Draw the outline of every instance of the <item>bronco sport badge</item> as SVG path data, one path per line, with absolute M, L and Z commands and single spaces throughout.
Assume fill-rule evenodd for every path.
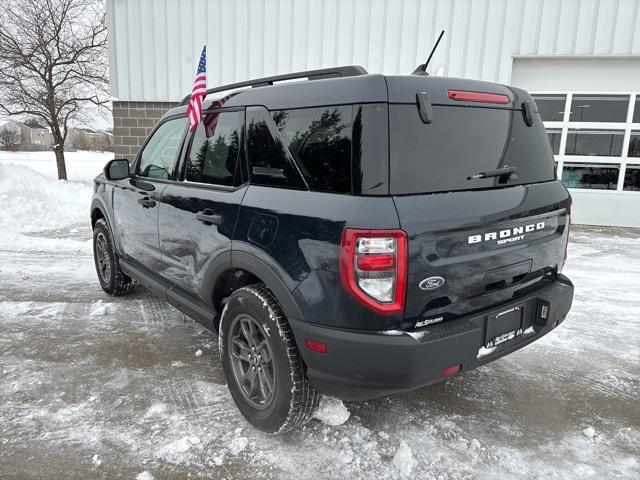
M 480 234 L 476 235 L 472 235 L 468 237 L 468 244 L 473 244 L 492 240 L 496 240 L 497 245 L 523 240 L 527 233 L 528 233 L 544 229 L 545 225 L 545 222 L 539 222 L 534 224 L 530 224 L 523 226 L 510 228 L 492 232 L 488 232 L 483 235 Z

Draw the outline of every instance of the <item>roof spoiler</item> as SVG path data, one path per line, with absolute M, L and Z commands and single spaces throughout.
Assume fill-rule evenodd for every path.
M 215 87 L 206 90 L 206 96 L 218 92 L 246 87 L 256 87 L 271 86 L 276 82 L 306 78 L 308 81 L 321 79 L 365 75 L 369 73 L 363 67 L 356 65 L 350 65 L 324 69 L 319 69 L 267 77 Z M 189 94 L 182 99 L 180 105 L 187 105 L 190 98 Z

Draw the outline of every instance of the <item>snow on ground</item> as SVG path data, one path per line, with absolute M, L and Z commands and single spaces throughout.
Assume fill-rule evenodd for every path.
M 0 442 L 0 477 L 5 478 L 234 478 L 418 478 L 423 479 L 538 478 L 543 479 L 640 478 L 640 232 L 621 229 L 574 228 L 566 272 L 577 285 L 574 307 L 565 323 L 543 339 L 507 357 L 444 382 L 414 392 L 365 403 L 339 403 L 326 398 L 318 415 L 336 427 L 314 420 L 299 432 L 280 437 L 261 434 L 246 423 L 232 403 L 217 356 L 216 338 L 177 311 L 141 290 L 126 298 L 108 298 L 99 287 L 92 262 L 88 218 L 91 175 L 68 170 L 78 181 L 65 183 L 52 180 L 43 164 L 30 163 L 44 175 L 0 157 Z
M 113 152 L 79 151 L 75 152 L 66 152 L 65 157 L 67 169 L 67 174 L 69 181 L 78 182 L 91 182 L 102 170 L 107 162 L 115 157 Z M 52 151 L 32 152 L 16 152 L 0 151 L 0 165 L 5 164 L 9 164 L 26 166 L 42 174 L 47 178 L 57 180 L 57 168 L 55 160 L 55 156 Z

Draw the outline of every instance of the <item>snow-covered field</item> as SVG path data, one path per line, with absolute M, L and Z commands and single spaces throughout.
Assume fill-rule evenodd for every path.
M 78 151 L 65 153 L 66 164 L 67 168 L 68 180 L 72 182 L 91 182 L 93 178 L 99 174 L 107 162 L 115 157 L 113 152 Z M 40 152 L 10 152 L 0 151 L 0 165 L 10 164 L 26 166 L 40 173 L 47 178 L 52 179 L 57 179 L 57 170 L 54 153 L 48 151 Z
M 501 360 L 442 383 L 409 394 L 358 404 L 325 400 L 325 409 L 302 431 L 280 438 L 254 431 L 239 415 L 228 393 L 217 355 L 216 338 L 174 309 L 141 290 L 127 298 L 110 298 L 100 290 L 93 268 L 88 220 L 91 180 L 111 155 L 72 154 L 68 167 L 71 183 L 56 182 L 53 156 L 0 153 L 0 478 L 410 478 L 427 479 L 492 478 L 581 479 L 640 478 L 640 232 L 620 229 L 574 228 L 566 272 L 576 284 L 574 307 L 565 323 L 545 338 Z

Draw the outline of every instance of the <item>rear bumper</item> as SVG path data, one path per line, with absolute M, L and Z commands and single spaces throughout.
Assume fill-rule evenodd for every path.
M 540 338 L 565 319 L 573 300 L 573 286 L 567 277 L 559 275 L 557 279 L 533 292 L 495 308 L 491 308 L 481 313 L 407 332 L 399 331 L 371 332 L 333 329 L 292 319 L 291 325 L 307 368 L 307 375 L 314 386 L 321 392 L 346 400 L 365 400 L 410 390 L 446 379 L 441 375 L 444 369 L 460 364 L 463 372 L 494 360 L 514 351 Z M 488 351 L 483 348 L 487 341 L 487 325 L 490 317 L 516 306 L 523 308 L 522 325 L 522 334 Z M 309 351 L 304 344 L 305 337 L 326 343 L 329 349 L 325 355 Z M 547 318 L 543 318 L 543 306 L 547 307 Z

